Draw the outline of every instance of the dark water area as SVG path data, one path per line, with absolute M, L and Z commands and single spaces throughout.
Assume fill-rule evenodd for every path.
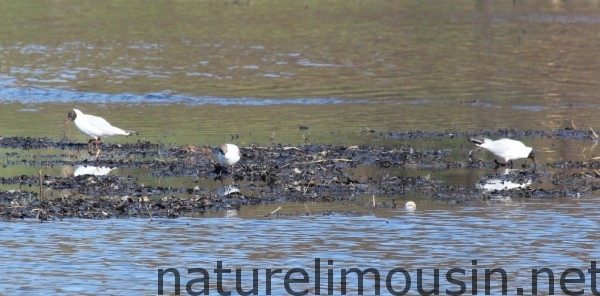
M 188 291 L 184 285 L 200 275 L 187 273 L 190 268 L 205 268 L 210 274 L 210 295 L 217 293 L 216 264 L 222 260 L 224 268 L 241 269 L 245 291 L 251 289 L 252 267 L 260 270 L 258 295 L 267 294 L 265 270 L 302 268 L 310 275 L 309 282 L 292 284 L 294 290 L 327 294 L 327 268 L 333 267 L 333 295 L 342 294 L 341 268 L 374 268 L 381 272 L 381 295 L 393 294 L 383 279 L 395 268 L 405 268 L 413 281 L 407 294 L 418 295 L 416 269 L 424 269 L 424 290 L 433 289 L 433 269 L 440 269 L 440 292 L 461 290 L 459 285 L 444 280 L 447 269 L 462 268 L 467 273 L 453 275 L 466 283 L 466 293 L 472 294 L 472 269 L 478 269 L 476 294 L 485 294 L 485 269 L 502 268 L 507 272 L 507 294 L 533 295 L 531 269 L 549 268 L 555 272 L 555 294 L 565 293 L 558 280 L 567 267 L 582 270 L 584 283 L 569 283 L 568 288 L 592 294 L 590 264 L 599 258 L 597 226 L 599 171 L 596 133 L 599 129 L 600 4 L 596 1 L 315 1 L 212 0 L 200 1 L 35 1 L 0 1 L 0 212 L 3 218 L 0 267 L 10 272 L 0 284 L 1 295 L 158 295 L 158 269 L 177 268 L 181 274 L 181 294 L 203 290 L 198 282 Z M 104 138 L 105 151 L 96 163 L 86 152 L 87 137 L 73 126 L 63 125 L 71 108 L 101 116 L 120 128 L 139 131 L 139 136 Z M 535 148 L 537 166 L 522 158 L 512 170 L 494 169 L 493 154 L 475 150 L 468 137 L 515 138 Z M 152 218 L 139 215 L 116 215 L 121 202 L 166 204 L 158 201 L 213 200 L 216 205 L 223 196 L 236 196 L 237 206 L 178 213 L 176 220 L 158 210 Z M 212 172 L 215 148 L 222 143 L 236 143 L 245 154 L 236 173 L 220 182 Z M 80 198 L 86 201 L 70 208 L 87 214 L 40 222 L 35 218 L 40 209 L 57 208 Z M 286 295 L 284 273 L 272 276 L 272 295 Z M 264 168 L 278 173 L 278 184 L 253 178 Z M 376 294 L 375 275 L 365 274 L 364 294 Z M 222 285 L 236 295 L 235 272 L 224 276 Z M 175 295 L 173 275 L 164 276 L 164 295 Z M 407 283 L 401 273 L 393 275 L 394 290 L 401 291 Z M 348 279 L 347 295 L 359 293 L 357 277 Z M 538 295 L 548 295 L 548 277 L 539 278 Z M 503 292 L 500 280 L 491 284 L 491 295 Z M 404 202 L 415 201 L 416 210 L 405 210 Z M 24 220 L 4 214 L 22 211 Z M 321 259 L 320 272 L 315 269 L 315 258 Z M 315 273 L 320 273 L 321 284 L 315 286 Z

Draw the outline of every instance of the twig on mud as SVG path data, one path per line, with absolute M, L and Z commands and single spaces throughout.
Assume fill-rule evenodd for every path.
M 46 221 L 48 220 L 48 216 L 46 212 L 43 209 L 37 208 L 33 209 L 32 209 L 31 213 L 36 212 L 37 212 L 36 219 L 37 219 L 41 222 Z
M 590 125 L 590 129 L 592 133 L 592 134 L 596 140 L 597 138 L 598 140 L 598 135 L 597 134 Z
M 318 160 L 311 162 L 313 163 L 317 163 L 326 161 L 337 162 L 352 162 L 355 160 L 347 159 L 327 159 L 323 160 Z
M 347 159 L 322 159 L 320 160 L 316 160 L 308 162 L 296 163 L 296 164 L 300 165 L 309 164 L 320 163 L 329 161 L 334 162 L 352 162 L 355 160 Z
M 572 119 L 571 123 L 573 130 L 577 130 L 577 127 L 575 125 L 573 120 Z
M 279 207 L 270 213 L 265 215 L 265 217 L 269 217 L 269 216 L 273 215 L 281 209 L 281 207 Z
M 39 185 L 40 189 L 39 187 L 40 193 L 40 200 L 43 200 L 44 199 L 43 194 L 43 177 L 42 172 L 43 171 L 39 170 Z
M 154 160 L 162 163 L 166 163 L 166 162 L 163 158 L 160 152 L 160 151 L 159 149 L 158 154 L 159 158 L 156 158 L 155 156 Z
M 321 163 L 329 161 L 334 162 L 352 162 L 355 160 L 347 159 L 320 159 L 322 160 L 317 160 L 306 162 L 296 162 L 298 163 L 293 162 L 289 162 L 281 166 L 281 168 L 283 168 L 290 165 L 304 165 L 308 164 Z
M 311 178 L 311 179 L 306 185 L 303 190 L 303 195 L 305 195 L 308 189 L 308 188 L 312 182 L 313 182 L 314 178 Z

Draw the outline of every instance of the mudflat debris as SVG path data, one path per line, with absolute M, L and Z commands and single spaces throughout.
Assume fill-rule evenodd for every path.
M 86 155 L 87 145 L 75 143 L 62 139 L 19 137 L 1 137 L 0 147 L 14 149 L 4 155 L 3 165 L 4 169 L 17 165 L 42 168 L 37 174 L 0 177 L 0 185 L 10 189 L 0 189 L 0 218 L 5 220 L 31 218 L 42 221 L 69 218 L 99 219 L 140 217 L 147 218 L 160 217 L 175 218 L 186 214 L 234 210 L 246 205 L 277 202 L 324 202 L 345 200 L 352 201 L 359 196 L 376 195 L 391 198 L 380 205 L 396 207 L 395 198 L 413 194 L 420 194 L 454 203 L 467 203 L 477 200 L 502 196 L 517 198 L 545 198 L 588 194 L 600 188 L 600 163 L 596 160 L 538 164 L 534 166 L 524 165 L 507 173 L 501 172 L 484 177 L 477 183 L 466 186 L 452 185 L 430 177 L 427 171 L 495 167 L 492 159 L 474 159 L 467 156 L 470 147 L 465 139 L 465 147 L 450 147 L 446 149 L 418 149 L 408 144 L 393 146 L 286 145 L 276 144 L 265 146 L 252 145 L 240 146 L 242 160 L 232 167 L 224 168 L 215 163 L 216 148 L 190 145 L 172 146 L 141 141 L 129 144 L 103 144 L 103 155 L 97 160 Z M 515 134 L 526 137 L 569 138 L 582 141 L 588 139 L 589 133 L 573 130 L 552 131 L 505 131 L 434 133 L 423 132 L 389 133 L 384 136 L 389 139 L 437 139 L 480 135 L 494 137 Z M 169 178 L 185 178 L 214 182 L 220 186 L 202 186 L 202 181 L 193 186 L 161 185 L 161 181 L 146 185 L 135 176 L 124 174 L 109 174 L 115 167 L 146 170 L 148 177 L 163 180 Z M 44 168 L 64 165 L 74 166 L 78 169 L 71 174 L 45 175 Z M 398 172 L 403 169 L 422 170 L 421 176 L 408 176 Z M 549 171 L 558 168 L 578 169 L 580 173 L 558 173 Z M 327 210 L 326 215 L 341 214 Z M 398 201 L 398 207 L 402 208 L 405 201 Z M 31 156 L 30 150 L 36 150 L 35 156 Z M 372 168 L 363 174 L 362 168 Z M 536 186 L 544 183 L 556 186 Z

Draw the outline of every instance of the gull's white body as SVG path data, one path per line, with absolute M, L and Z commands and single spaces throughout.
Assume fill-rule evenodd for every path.
M 86 114 L 77 109 L 72 109 L 76 114 L 75 120 L 73 120 L 78 129 L 85 134 L 97 140 L 103 138 L 116 135 L 130 135 L 133 133 L 119 128 L 112 125 L 102 117 Z
M 241 156 L 238 146 L 233 144 L 223 144 L 220 148 L 217 157 L 218 161 L 224 166 L 232 166 L 240 160 Z
M 506 138 L 495 140 L 484 138 L 483 143 L 477 144 L 478 146 L 486 149 L 498 157 L 502 158 L 506 162 L 517 159 L 528 158 L 532 151 L 532 147 L 526 147 L 523 143 L 519 141 Z

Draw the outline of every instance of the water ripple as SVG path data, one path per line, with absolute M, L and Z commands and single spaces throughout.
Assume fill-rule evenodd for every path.
M 210 104 L 219 105 L 236 105 L 259 106 L 288 104 L 299 105 L 316 105 L 329 104 L 362 103 L 367 102 L 367 100 L 355 100 L 331 98 L 297 98 L 287 99 L 275 98 L 265 99 L 244 97 L 242 98 L 223 98 L 208 96 L 203 96 L 199 97 L 173 94 L 169 91 L 159 93 L 137 94 L 109 94 L 82 92 L 41 88 L 30 88 L 26 89 L 11 87 L 5 87 L 0 90 L 0 103 L 13 103 L 17 102 L 30 104 L 43 103 L 72 103 L 76 102 L 87 103 L 121 103 L 133 105 L 138 104 L 152 105 L 153 104 L 181 104 L 191 106 L 198 106 Z
M 600 237 L 594 230 L 600 218 L 581 214 L 597 206 L 587 201 L 561 203 L 512 202 L 511 206 L 494 205 L 443 210 L 429 210 L 421 208 L 411 215 L 399 210 L 394 218 L 381 218 L 374 216 L 350 217 L 303 217 L 287 219 L 250 220 L 233 218 L 158 220 L 104 220 L 100 221 L 74 220 L 41 224 L 31 221 L 9 223 L 0 230 L 0 250 L 4 255 L 0 261 L 0 268 L 11 271 L 11 276 L 0 283 L 0 292 L 26 294 L 47 293 L 68 295 L 91 294 L 147 294 L 157 292 L 157 269 L 178 268 L 184 284 L 195 277 L 186 271 L 191 268 L 203 268 L 209 272 L 212 282 L 219 260 L 224 268 L 241 269 L 243 278 L 250 280 L 253 268 L 259 269 L 259 288 L 264 293 L 266 269 L 282 269 L 284 273 L 293 268 L 303 268 L 312 280 L 307 285 L 298 284 L 298 289 L 314 289 L 315 260 L 320 260 L 321 290 L 326 291 L 327 268 L 334 269 L 334 290 L 339 291 L 341 279 L 340 269 L 374 267 L 384 276 L 394 268 L 405 268 L 415 282 L 417 269 L 423 269 L 426 279 L 432 280 L 433 268 L 440 269 L 440 289 L 457 288 L 444 281 L 444 272 L 453 267 L 466 269 L 502 268 L 508 273 L 509 290 L 530 285 L 527 278 L 532 268 L 552 268 L 557 274 L 567 268 L 576 267 L 585 270 L 600 253 L 596 243 Z M 273 291 L 277 294 L 285 293 L 282 274 L 272 277 Z M 224 285 L 235 291 L 235 272 L 224 276 Z M 373 277 L 365 276 L 365 293 L 373 293 Z M 169 274 L 165 279 L 165 291 L 173 291 L 173 278 Z M 356 292 L 356 277 L 348 280 L 348 291 Z M 494 283 L 492 291 L 499 291 L 499 283 Z M 468 282 L 471 276 L 467 273 L 463 280 Z

